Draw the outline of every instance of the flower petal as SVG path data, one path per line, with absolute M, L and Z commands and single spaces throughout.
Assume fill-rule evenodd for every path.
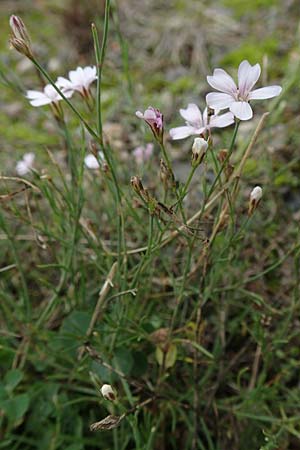
M 239 66 L 238 73 L 238 78 L 239 94 L 242 98 L 246 100 L 249 93 L 253 87 L 256 83 L 260 76 L 261 70 L 260 65 L 258 64 L 251 66 L 247 60 L 243 60 Z
M 234 115 L 236 117 L 241 120 L 248 120 L 252 118 L 253 116 L 253 112 L 248 102 L 240 101 L 242 102 L 235 102 L 230 105 L 230 110 Z
M 225 109 L 229 107 L 235 100 L 232 96 L 226 93 L 218 93 L 214 92 L 206 95 L 206 99 L 207 105 L 211 108 L 219 110 Z
M 215 115 L 211 117 L 210 122 L 209 124 L 210 128 L 216 127 L 221 128 L 223 128 L 232 124 L 233 122 L 234 124 L 234 116 L 231 112 L 227 112 L 227 113 L 220 115 Z
M 44 105 L 51 104 L 52 102 L 53 101 L 49 98 L 45 96 L 38 99 L 36 99 L 30 100 L 30 104 L 35 107 L 43 106 Z
M 39 91 L 32 90 L 28 90 L 26 94 L 26 98 L 31 99 L 35 99 L 42 98 L 44 97 L 44 93 Z
M 250 93 L 248 98 L 251 99 L 267 99 L 272 98 L 277 96 L 281 94 L 282 89 L 280 86 L 274 85 L 275 86 L 270 86 L 262 88 L 256 89 Z
M 156 120 L 156 115 L 154 110 L 149 108 L 146 110 L 145 111 L 143 117 L 144 119 L 149 121 L 149 120 L 151 121 Z
M 180 109 L 180 114 L 188 123 L 189 124 L 194 127 L 197 128 L 202 126 L 202 118 L 200 110 L 196 104 L 190 103 L 187 107 L 186 109 Z
M 182 127 L 171 128 L 169 132 L 172 139 L 174 140 L 183 139 L 190 136 L 197 134 L 198 134 L 196 128 L 189 126 L 180 126 Z
M 230 75 L 225 71 L 222 69 L 216 68 L 213 73 L 213 76 L 207 76 L 207 80 L 210 85 L 215 89 L 222 92 L 226 93 L 231 94 L 235 93 L 237 91 L 237 87 L 234 81 Z

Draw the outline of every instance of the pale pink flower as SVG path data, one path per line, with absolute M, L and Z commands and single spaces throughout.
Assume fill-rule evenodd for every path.
M 200 110 L 196 104 L 192 103 L 188 105 L 187 109 L 180 109 L 180 115 L 186 120 L 186 125 L 184 126 L 173 128 L 170 131 L 170 137 L 174 140 L 182 139 L 194 135 L 201 135 L 212 128 L 216 127 L 221 128 L 231 125 L 234 121 L 234 117 L 232 113 L 229 112 L 221 115 L 215 114 L 209 117 L 208 116 L 208 112 L 206 107 L 202 115 Z
M 161 112 L 157 109 L 152 107 L 153 106 L 149 106 L 145 111 L 143 114 L 141 111 L 136 111 L 136 116 L 139 118 L 143 119 L 150 127 L 156 139 L 160 142 L 162 142 L 163 134 L 163 116 Z
M 20 161 L 17 162 L 16 167 L 16 171 L 19 176 L 23 176 L 29 173 L 33 167 L 35 156 L 36 155 L 32 152 L 28 153 L 25 153 Z
M 29 90 L 27 91 L 26 96 L 29 100 L 31 105 L 35 107 L 37 107 L 53 103 L 56 103 L 62 99 L 61 95 L 59 94 L 51 84 L 47 84 L 42 92 L 41 91 Z M 73 94 L 65 93 L 64 94 L 65 96 L 69 98 Z
M 133 154 L 137 164 L 141 164 L 149 160 L 153 153 L 154 147 L 155 146 L 151 143 L 149 143 L 145 145 L 147 146 L 140 146 L 136 148 L 133 150 Z
M 228 108 L 239 120 L 248 120 L 252 118 L 253 112 L 249 103 L 251 100 L 264 99 L 268 99 L 277 96 L 281 93 L 282 89 L 280 86 L 275 85 L 253 90 L 253 88 L 260 76 L 261 68 L 259 64 L 251 66 L 247 60 L 243 60 L 239 66 L 238 71 L 238 86 L 229 74 L 224 70 L 219 68 L 215 69 L 212 76 L 208 76 L 207 79 L 208 83 L 215 89 L 221 92 L 214 92 L 207 94 L 206 99 L 208 106 L 214 109 L 221 110 Z
M 90 86 L 97 78 L 97 71 L 95 66 L 87 66 L 83 68 L 78 66 L 77 69 L 69 72 L 69 79 L 62 77 L 58 77 L 57 81 L 57 85 L 61 88 L 64 94 L 69 93 L 72 95 L 74 91 L 78 91 L 81 95 L 85 96 L 89 93 Z

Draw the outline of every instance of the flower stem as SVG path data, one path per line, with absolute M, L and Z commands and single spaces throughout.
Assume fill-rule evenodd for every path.
M 99 39 L 97 29 L 94 23 L 91 25 L 93 38 L 95 54 L 97 66 L 97 115 L 97 128 L 100 139 L 103 141 L 102 133 L 103 135 L 102 125 L 101 102 L 101 91 L 102 71 L 105 55 L 107 42 L 108 32 L 109 19 L 110 5 L 110 0 L 105 0 L 105 10 L 104 23 L 102 43 L 100 47 Z

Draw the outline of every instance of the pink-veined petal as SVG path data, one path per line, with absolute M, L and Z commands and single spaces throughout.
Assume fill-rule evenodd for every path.
M 209 124 L 210 128 L 216 127 L 221 128 L 227 127 L 233 123 L 234 123 L 234 116 L 231 112 L 227 112 L 227 113 L 220 115 L 215 115 L 211 117 Z
M 275 86 L 270 86 L 262 88 L 256 89 L 250 93 L 248 98 L 253 100 L 258 99 L 267 99 L 272 98 L 277 96 L 281 94 L 282 89 L 280 86 L 274 85 Z
M 209 107 L 215 109 L 220 110 L 228 108 L 235 101 L 233 97 L 231 95 L 224 93 L 219 93 L 213 92 L 206 95 L 206 102 Z
M 190 124 L 194 127 L 197 128 L 202 126 L 203 125 L 201 112 L 197 105 L 192 103 L 188 104 L 188 105 L 186 109 L 180 109 L 180 115 Z
M 234 81 L 230 75 L 225 71 L 222 69 L 216 68 L 213 73 L 213 76 L 207 76 L 207 80 L 210 85 L 215 89 L 222 92 L 229 94 L 233 94 L 233 93 L 237 92 L 237 87 Z
M 172 139 L 174 140 L 183 139 L 190 136 L 198 134 L 196 129 L 194 127 L 186 126 L 180 126 L 182 127 L 178 127 L 170 129 L 169 133 Z
M 234 115 L 236 117 L 241 120 L 248 120 L 252 118 L 253 116 L 253 112 L 251 107 L 248 102 L 240 101 L 242 102 L 235 102 L 230 105 L 230 110 Z
M 238 77 L 239 95 L 246 100 L 246 98 L 249 93 L 258 80 L 261 72 L 261 68 L 259 64 L 256 64 L 252 67 L 247 60 L 243 60 L 239 66 L 238 73 Z

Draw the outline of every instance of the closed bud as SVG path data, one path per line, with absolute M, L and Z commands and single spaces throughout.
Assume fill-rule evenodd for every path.
M 103 396 L 106 400 L 114 401 L 116 399 L 116 395 L 114 391 L 111 386 L 112 385 L 106 384 L 104 384 L 101 389 L 101 392 Z
M 10 41 L 11 46 L 15 48 L 18 52 L 26 56 L 31 59 L 33 55 L 31 47 L 31 44 L 28 32 L 24 23 L 20 17 L 12 15 L 9 22 L 11 28 L 12 34 Z
M 260 186 L 256 186 L 251 192 L 250 195 L 249 206 L 248 210 L 248 214 L 251 215 L 257 207 L 262 197 L 262 189 Z
M 12 32 L 12 33 L 15 38 L 21 39 L 29 43 L 30 43 L 30 39 L 25 25 L 21 18 L 15 15 L 10 16 L 9 24 L 11 28 Z
M 26 42 L 21 39 L 16 38 L 12 37 L 9 41 L 11 47 L 15 48 L 16 51 L 32 60 L 33 55 L 30 47 Z
M 194 141 L 192 148 L 192 165 L 193 167 L 197 167 L 202 161 L 206 153 L 208 147 L 208 143 L 205 139 L 201 138 L 195 138 Z
M 157 108 L 153 108 L 152 106 L 149 106 L 145 111 L 143 114 L 141 111 L 136 111 L 136 116 L 139 118 L 144 120 L 150 127 L 156 140 L 161 144 L 163 143 L 164 126 L 163 115 Z

